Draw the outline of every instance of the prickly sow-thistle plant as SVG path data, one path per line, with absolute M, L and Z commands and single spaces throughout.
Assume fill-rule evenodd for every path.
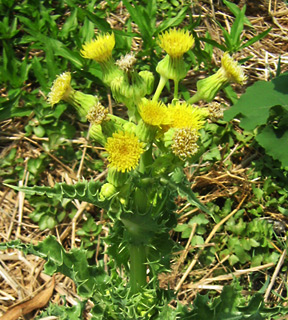
M 87 182 L 83 187 L 75 187 L 75 192 L 68 192 L 65 186 L 60 187 L 63 197 L 78 197 L 104 208 L 114 223 L 110 240 L 110 255 L 118 263 L 122 263 L 129 272 L 130 284 L 126 287 L 130 295 L 144 292 L 146 287 L 157 289 L 157 274 L 169 269 L 169 258 L 173 245 L 168 232 L 176 225 L 173 198 L 177 192 L 204 211 L 209 212 L 195 197 L 185 180 L 184 175 L 179 175 L 187 160 L 198 152 L 198 143 L 200 132 L 209 114 L 208 110 L 194 106 L 190 102 L 200 100 L 211 101 L 222 87 L 230 81 L 242 83 L 245 79 L 242 69 L 226 52 L 222 59 L 222 67 L 213 75 L 197 82 L 197 93 L 187 102 L 178 100 L 178 82 L 185 77 L 188 71 L 183 58 L 184 54 L 193 47 L 194 41 L 193 36 L 187 31 L 174 28 L 161 34 L 158 39 L 158 44 L 167 54 L 158 64 L 156 70 L 160 75 L 160 80 L 153 97 L 149 98 L 153 90 L 154 76 L 150 71 L 137 72 L 134 68 L 136 57 L 132 54 L 126 55 L 116 62 L 112 59 L 112 51 L 115 44 L 114 34 L 99 35 L 96 39 L 83 45 L 81 54 L 84 58 L 96 60 L 102 68 L 104 83 L 109 86 L 115 100 L 126 105 L 129 119 L 125 120 L 109 113 L 96 96 L 88 95 L 75 90 L 70 86 L 71 74 L 67 71 L 56 78 L 48 96 L 48 102 L 52 106 L 62 100 L 74 106 L 79 115 L 86 118 L 91 124 L 89 129 L 90 137 L 102 145 L 107 151 L 108 168 L 107 181 L 101 186 L 96 187 L 96 191 L 92 193 L 93 186 Z M 174 80 L 174 99 L 167 106 L 158 99 L 168 80 Z M 152 314 L 149 302 L 146 311 Z M 118 258 L 125 255 L 128 259 Z

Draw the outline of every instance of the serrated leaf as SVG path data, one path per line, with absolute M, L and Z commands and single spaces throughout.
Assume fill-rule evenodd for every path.
M 172 181 L 165 178 L 160 179 L 165 183 L 166 183 L 175 190 L 176 190 L 181 197 L 186 197 L 188 202 L 195 206 L 204 212 L 210 215 L 213 219 L 215 222 L 215 219 L 212 213 L 208 208 L 201 203 L 201 202 L 195 195 L 191 189 L 184 185 L 184 183 L 179 184 L 172 182 Z
M 26 194 L 33 195 L 37 194 L 40 195 L 45 195 L 51 198 L 55 197 L 60 200 L 64 198 L 73 199 L 77 199 L 80 201 L 84 201 L 93 204 L 102 208 L 106 208 L 107 210 L 108 202 L 102 201 L 98 198 L 98 193 L 102 185 L 99 181 L 88 181 L 84 180 L 84 181 L 79 182 L 74 185 L 70 185 L 63 183 L 55 184 L 54 188 L 44 186 L 24 187 L 20 187 L 7 184 L 6 185 L 11 188 L 15 190 L 25 192 Z
M 224 111 L 224 120 L 228 121 L 238 116 L 241 120 L 240 126 L 244 129 L 248 131 L 254 130 L 258 126 L 266 124 L 269 114 L 270 108 L 279 105 L 283 106 L 288 111 L 288 75 L 286 74 L 278 77 L 269 82 L 263 81 L 259 81 L 247 89 L 246 93 L 242 95 L 237 103 L 228 110 Z
M 77 287 L 77 293 L 83 297 L 91 297 L 98 290 L 105 290 L 106 279 L 107 277 L 103 269 L 95 266 L 90 266 L 87 260 L 86 254 L 84 249 L 73 249 L 68 252 L 67 253 L 54 236 L 49 236 L 37 245 L 27 244 L 23 244 L 18 241 L 13 241 L 6 243 L 2 243 L 0 246 L 0 250 L 3 250 L 7 248 L 14 248 L 22 251 L 27 254 L 32 254 L 41 257 L 47 261 L 44 266 L 44 270 L 47 274 L 51 275 L 57 272 L 60 272 L 73 280 Z

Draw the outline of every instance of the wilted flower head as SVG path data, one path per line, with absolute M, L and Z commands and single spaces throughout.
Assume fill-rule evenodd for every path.
M 221 104 L 215 101 L 214 101 L 210 103 L 209 102 L 208 108 L 209 116 L 213 121 L 214 119 L 216 120 L 224 117 L 223 116 L 224 109 Z
M 230 56 L 228 52 L 225 52 L 221 60 L 221 64 L 226 74 L 227 78 L 229 82 L 235 82 L 239 84 L 244 84 L 247 78 L 244 73 L 242 67 Z
M 165 32 L 160 35 L 159 34 L 158 42 L 159 46 L 171 57 L 174 58 L 178 58 L 182 56 L 192 47 L 194 43 L 194 39 L 192 35 L 191 35 L 189 31 L 182 30 L 178 30 L 174 28 L 167 31 Z
M 199 137 L 199 136 L 196 129 L 187 128 L 183 128 L 181 129 L 176 129 L 173 138 L 173 142 L 171 146 L 172 150 L 172 152 L 182 160 L 184 161 L 188 158 L 197 153 L 198 149 L 197 141 Z
M 144 151 L 144 144 L 136 137 L 134 133 L 122 131 L 116 132 L 112 135 L 113 136 L 108 138 L 105 147 L 108 153 L 108 160 L 109 162 L 108 167 L 114 168 L 118 171 L 124 172 L 134 169 L 137 165 L 139 161 L 141 155 Z
M 139 105 L 138 108 L 141 117 L 145 123 L 154 126 L 158 126 L 170 124 L 169 123 L 168 108 L 163 104 L 165 103 L 144 99 L 143 99 Z
M 86 117 L 88 121 L 94 124 L 100 124 L 107 118 L 108 110 L 108 109 L 104 107 L 101 103 L 97 103 L 96 105 L 91 108 L 90 109 Z
M 48 103 L 52 106 L 62 100 L 69 96 L 69 94 L 72 89 L 70 84 L 71 82 L 71 73 L 69 72 L 64 72 L 55 79 L 52 86 L 47 98 Z
M 172 104 L 168 105 L 168 111 L 170 122 L 170 127 L 175 128 L 190 128 L 198 130 L 203 127 L 204 123 L 203 117 L 203 113 L 200 109 L 188 104 L 184 102 L 184 103 L 177 102 L 176 104 Z
M 116 61 L 116 65 L 122 70 L 126 72 L 131 71 L 131 70 L 133 66 L 136 62 L 136 59 L 134 54 L 133 53 L 129 53 L 124 56 L 120 56 L 122 57 L 120 59 Z
M 84 58 L 96 60 L 98 63 L 105 62 L 108 60 L 112 57 L 112 51 L 115 45 L 115 38 L 114 33 L 111 34 L 107 33 L 103 35 L 98 35 L 96 39 L 90 41 L 85 43 L 80 51 L 81 54 Z

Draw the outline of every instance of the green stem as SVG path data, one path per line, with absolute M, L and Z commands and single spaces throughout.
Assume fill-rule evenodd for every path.
M 156 91 L 153 97 L 152 101 L 158 101 L 159 98 L 168 80 L 169 79 L 161 75 Z
M 174 99 L 178 99 L 179 84 L 179 81 L 175 81 L 174 79 Z
M 140 245 L 131 244 L 130 247 L 130 276 L 131 294 L 134 294 L 139 292 L 146 284 L 146 264 L 145 266 L 146 258 L 145 249 L 144 245 Z
M 202 99 L 199 93 L 197 91 L 191 98 L 187 100 L 187 103 L 191 104 L 196 103 Z
M 144 173 L 147 169 L 148 168 L 152 165 L 153 161 L 152 154 L 152 146 L 150 146 L 150 148 L 143 153 L 140 159 L 139 170 L 139 172 Z

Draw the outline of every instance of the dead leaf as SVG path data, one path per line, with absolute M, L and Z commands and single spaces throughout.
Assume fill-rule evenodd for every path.
M 11 307 L 1 318 L 0 316 L 0 320 L 16 320 L 21 316 L 25 315 L 36 309 L 39 309 L 44 307 L 49 301 L 52 295 L 55 285 L 55 277 L 53 276 L 51 284 L 48 288 L 45 289 L 40 292 L 35 296 L 27 301 L 24 302 Z

